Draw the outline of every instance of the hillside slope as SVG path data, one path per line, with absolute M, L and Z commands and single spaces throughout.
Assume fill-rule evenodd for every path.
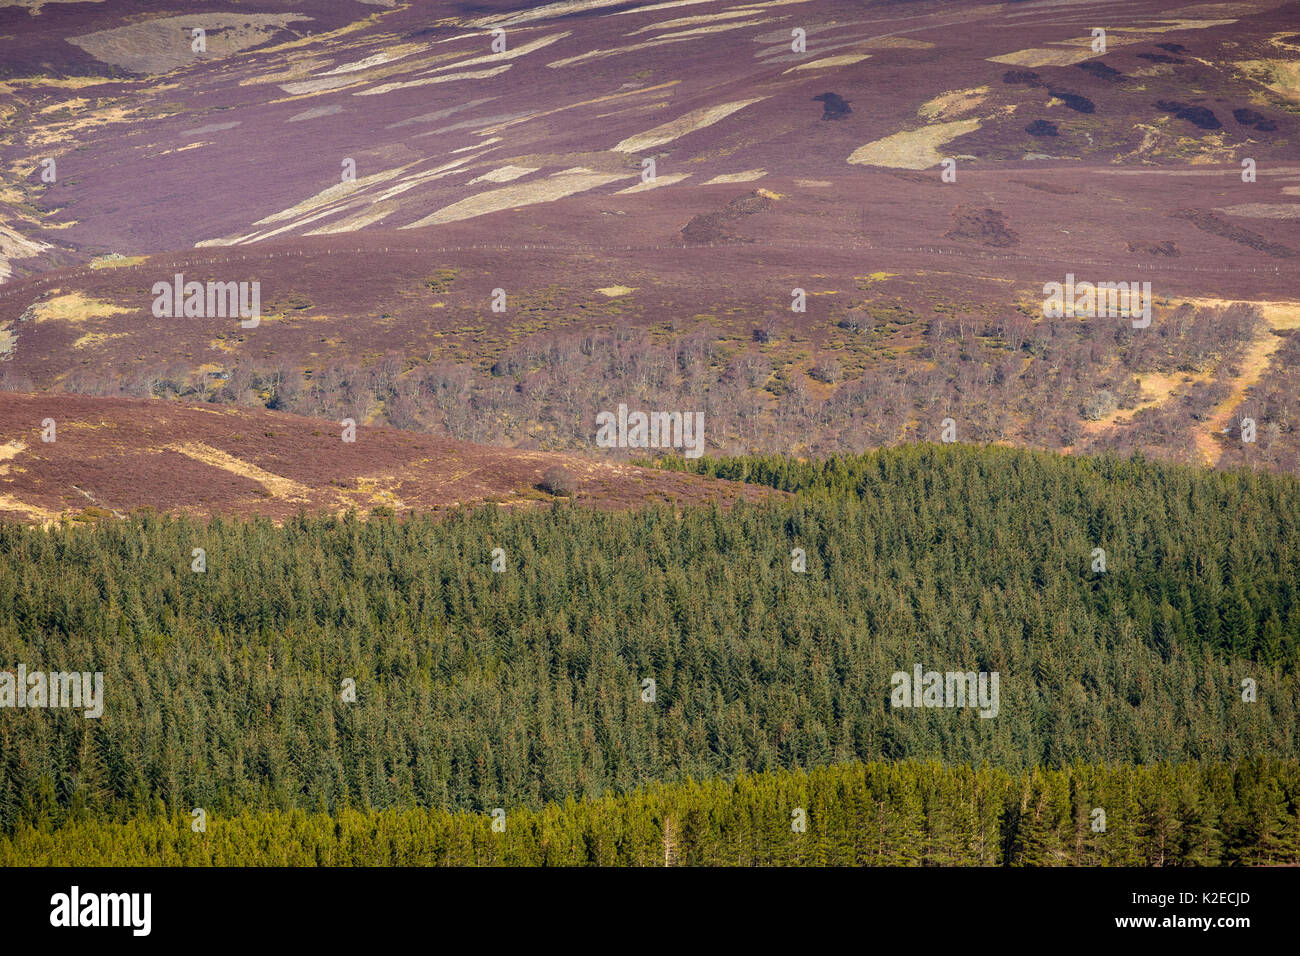
M 538 487 L 548 469 L 559 467 L 573 477 L 576 501 L 611 508 L 663 502 L 686 503 L 770 497 L 768 489 L 641 468 L 576 456 L 493 448 L 385 428 L 358 427 L 355 442 L 344 441 L 340 423 L 261 410 L 81 396 L 0 393 L 0 518 L 46 523 L 65 515 L 89 519 L 146 508 L 195 515 L 270 516 L 279 520 L 301 511 L 431 510 L 492 501 L 525 508 L 556 499 Z M 54 421 L 53 442 L 43 441 L 47 420 Z

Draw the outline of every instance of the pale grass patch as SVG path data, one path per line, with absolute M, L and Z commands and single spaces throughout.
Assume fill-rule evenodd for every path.
M 734 173 L 717 175 L 707 181 L 703 185 L 750 182 L 761 178 L 768 174 L 765 169 L 754 169 Z
M 552 201 L 621 179 L 629 178 L 630 174 L 614 174 L 585 171 L 566 171 L 538 181 L 512 185 L 484 192 L 456 202 L 401 228 L 410 229 L 472 218 L 494 212 Z
M 34 305 L 35 322 L 52 321 L 82 322 L 89 319 L 106 318 L 119 314 L 129 314 L 135 311 L 129 308 L 115 306 L 109 303 L 93 299 L 79 292 L 73 292 L 55 296 Z
M 783 72 L 787 73 L 808 70 L 833 68 L 850 65 L 863 61 L 871 57 L 871 54 L 854 54 L 850 53 L 830 56 L 795 66 Z
M 847 163 L 917 170 L 928 169 L 940 163 L 944 157 L 937 151 L 939 147 L 980 127 L 980 119 L 967 119 L 934 124 L 915 130 L 899 132 L 859 147 L 848 157 Z
M 763 101 L 768 97 L 756 97 L 693 110 L 674 120 L 645 132 L 626 138 L 613 147 L 613 151 L 631 153 L 640 152 L 672 141 L 690 133 L 714 124 L 748 106 Z
M 264 470 L 259 467 L 213 447 L 201 443 L 167 444 L 164 449 L 178 453 L 202 463 L 256 482 L 278 499 L 293 501 L 307 501 L 311 490 L 300 483 Z

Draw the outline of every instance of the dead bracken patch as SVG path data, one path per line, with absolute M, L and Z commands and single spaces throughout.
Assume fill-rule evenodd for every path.
M 919 185 L 933 186 L 942 184 L 941 179 L 933 174 L 897 169 L 882 169 L 882 172 L 895 178 Z
M 745 241 L 735 233 L 734 225 L 747 216 L 767 211 L 771 208 L 772 199 L 761 190 L 755 190 L 745 195 L 734 198 L 720 209 L 694 216 L 681 230 L 682 239 L 691 244 L 703 244 Z
M 1077 188 L 1054 183 L 1017 179 L 1012 179 L 1011 182 L 1039 191 L 1055 195 L 1078 195 L 1083 191 Z
M 1003 75 L 1003 82 L 1007 84 L 1016 85 L 1024 85 L 1032 87 L 1041 87 L 1043 84 L 1040 76 L 1037 72 L 1022 70 L 1008 70 Z
M 1166 54 L 1142 53 L 1137 53 L 1138 57 L 1154 63 L 1167 64 L 1181 64 L 1187 62 L 1181 58 L 1170 56 Z
M 979 207 L 967 204 L 963 204 L 956 207 L 951 214 L 954 224 L 952 229 L 945 234 L 945 238 L 977 241 L 983 244 L 996 247 L 1016 246 L 1019 242 L 1018 234 L 1006 226 L 1003 213 L 999 209 Z
M 1140 240 L 1127 240 L 1128 251 L 1134 253 L 1166 257 L 1177 257 L 1181 255 L 1177 242 L 1170 240 L 1155 242 Z
M 1243 245 L 1277 258 L 1294 258 L 1300 255 L 1296 250 L 1282 244 L 1267 239 L 1259 234 L 1225 221 L 1213 213 L 1206 210 L 1186 209 L 1173 214 L 1174 218 L 1185 220 L 1203 231 Z
M 1090 60 L 1076 65 L 1077 68 L 1091 75 L 1108 82 L 1117 82 L 1125 78 L 1123 73 L 1100 61 Z

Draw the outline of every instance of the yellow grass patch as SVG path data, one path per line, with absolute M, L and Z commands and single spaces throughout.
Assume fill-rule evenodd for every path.
M 1290 100 L 1300 101 L 1300 61 L 1264 60 L 1237 61 L 1236 65 L 1261 82 L 1270 90 Z
M 637 14 L 697 5 L 704 3 L 716 2 L 716 0 L 665 0 L 667 1 L 645 6 L 641 6 L 630 9 L 616 11 L 607 16 L 618 16 L 630 14 Z M 610 0 L 597 0 L 601 6 L 618 5 Z
M 47 524 L 57 521 L 60 516 L 59 512 L 54 512 L 35 505 L 27 504 L 8 494 L 0 493 L 0 511 L 10 511 L 24 514 L 29 518 Z
M 34 313 L 36 322 L 51 321 L 81 322 L 88 319 L 105 318 L 118 314 L 130 314 L 133 310 L 90 298 L 77 291 L 56 296 L 34 305 Z
M 1103 54 L 1093 52 L 1091 46 L 1094 39 L 1090 36 L 1059 41 L 1050 46 L 1026 49 L 994 57 L 988 57 L 988 61 L 1026 67 L 1059 66 L 1069 66 Z M 1134 27 L 1107 27 L 1107 48 L 1146 42 L 1153 35 L 1179 31 L 1201 29 L 1237 23 L 1235 19 L 1160 19 L 1157 25 Z
M 367 56 L 360 60 L 341 64 L 330 69 L 321 71 L 318 75 L 325 76 L 347 74 L 365 70 L 401 59 L 413 53 L 420 51 L 423 47 L 417 44 L 405 44 Z
M 89 264 L 92 269 L 98 269 L 113 268 L 136 265 L 147 261 L 148 256 L 120 256 L 108 255 L 95 258 Z
M 275 82 L 294 99 L 347 88 L 399 74 L 411 74 L 424 69 L 464 58 L 464 53 L 449 52 L 404 59 L 409 53 L 381 62 L 374 62 L 374 56 L 352 64 L 344 64 L 348 69 L 337 68 L 316 72 L 330 61 L 317 59 L 303 59 L 291 65 L 288 69 L 249 78 L 240 82 L 240 86 Z M 360 67 L 359 64 L 370 61 L 368 66 Z
M 78 349 L 90 348 L 111 340 L 124 338 L 128 337 L 129 333 L 108 333 L 94 332 L 84 334 L 77 339 L 72 343 L 72 347 Z
M 970 112 L 983 103 L 990 89 L 987 85 L 974 88 L 950 91 L 933 98 L 922 105 L 918 110 L 918 115 L 930 120 L 950 120 Z
M 15 87 L 33 87 L 78 90 L 93 86 L 122 82 L 122 80 L 105 77 L 87 77 L 59 78 L 40 75 L 31 77 L 13 77 L 0 84 L 0 93 L 12 93 Z M 153 87 L 155 92 L 175 88 L 172 86 Z
M 767 2 L 759 2 L 742 4 L 743 8 L 752 11 L 811 2 L 811 0 L 767 0 Z
M 479 71 L 472 71 L 407 81 L 402 81 L 380 85 L 369 89 L 358 91 L 352 95 L 356 96 L 377 95 L 398 90 L 430 85 L 474 79 L 483 79 L 496 76 L 510 69 L 511 64 L 504 64 L 498 67 Z
M 651 24 L 630 32 L 626 36 L 634 36 L 655 30 L 676 28 L 739 18 L 753 15 L 753 11 L 748 9 L 741 9 L 717 13 L 678 18 Z
M 1273 35 L 1269 40 L 1270 44 L 1295 52 L 1300 52 L 1300 43 L 1288 38 L 1297 36 L 1295 31 L 1290 31 Z
M 69 99 L 56 102 L 44 107 L 37 111 L 39 115 L 65 109 L 75 112 L 84 109 L 89 105 L 87 99 L 80 97 Z M 0 0 L 0 8 L 4 5 L 3 0 Z
M 932 49 L 935 44 L 931 42 L 905 37 L 879 37 L 866 40 L 859 44 L 864 48 L 878 50 L 901 49 Z
M 766 175 L 766 170 L 762 169 L 755 169 L 735 173 L 718 175 L 705 182 L 703 185 L 708 185 L 730 183 L 737 183 L 753 181 L 761 178 Z
M 103 127 L 123 123 L 135 119 L 136 108 L 121 106 L 112 106 L 86 112 L 69 121 L 49 123 L 40 127 L 31 129 L 26 136 L 27 147 L 52 147 L 58 152 L 66 151 L 69 141 L 75 142 L 81 139 L 80 134 Z
M 674 120 L 645 132 L 625 139 L 613 147 L 613 151 L 629 153 L 640 152 L 674 140 L 690 133 L 714 124 L 748 106 L 763 100 L 768 97 L 756 97 L 693 110 Z
M 986 58 L 992 62 L 1024 67 L 1067 66 L 1101 55 L 1093 53 L 1090 48 L 1058 48 L 1031 48 L 993 57 Z
M 1067 66 L 1104 55 L 1092 51 L 1092 36 L 1060 41 L 1048 47 L 1031 48 L 989 58 L 990 62 L 1029 67 L 1056 66 Z M 1146 37 L 1137 35 L 1121 36 L 1116 35 L 1122 28 L 1107 29 L 1107 48 L 1144 42 Z M 1142 32 L 1164 32 L 1157 30 L 1145 30 Z
M 1161 19 L 1162 26 L 1122 27 L 1112 27 L 1107 32 L 1148 33 L 1162 33 L 1201 29 L 1237 23 L 1237 19 Z
M 87 2 L 103 2 L 103 0 L 0 0 L 0 8 L 9 7 L 16 7 L 25 8 L 30 16 L 35 16 L 39 14 L 44 6 L 62 3 Z
M 1176 301 L 1189 303 L 1199 308 L 1222 308 L 1240 302 L 1256 307 L 1269 327 L 1275 329 L 1291 329 L 1300 328 L 1300 301 L 1286 300 L 1236 300 L 1202 297 L 1193 298 L 1183 297 L 1176 297 Z
M 532 115 L 529 119 L 535 120 L 564 111 L 626 98 L 633 96 L 642 96 L 646 94 L 653 94 L 657 97 L 666 97 L 671 95 L 671 88 L 679 84 L 681 80 L 672 80 L 661 84 L 605 95 L 561 106 Z
M 576 169 L 559 173 L 543 179 L 487 191 L 451 204 L 402 228 L 409 229 L 467 219 L 498 211 L 552 201 L 618 180 L 627 178 L 632 174 L 608 174 Z
M 276 54 L 289 51 L 298 51 L 308 47 L 319 48 L 329 48 L 335 45 L 333 41 L 349 34 L 364 30 L 379 21 L 383 14 L 377 13 L 353 21 L 331 31 L 320 33 L 310 33 L 258 50 L 259 55 Z
M 202 463 L 256 482 L 279 500 L 306 501 L 310 493 L 309 489 L 300 483 L 266 471 L 257 466 L 210 446 L 201 443 L 167 444 L 166 449 L 179 453 Z
M 870 58 L 872 54 L 854 54 L 850 53 L 825 57 L 787 69 L 784 73 L 807 70 L 824 69 L 850 65 Z
M 513 60 L 529 54 L 554 43 L 571 35 L 570 31 L 566 31 L 541 37 L 517 46 L 512 46 L 501 52 L 488 54 L 457 61 L 435 68 L 434 72 L 450 69 L 460 69 L 465 67 Z
M 509 182 L 534 172 L 538 172 L 538 168 L 506 165 L 470 180 L 466 185 L 475 185 L 481 182 L 502 183 Z
M 343 492 L 350 500 L 363 500 L 372 505 L 384 505 L 398 509 L 406 507 L 397 494 L 397 490 L 402 483 L 401 477 L 376 475 L 356 478 L 357 488 L 353 491 Z
M 774 22 L 777 18 L 762 18 L 760 19 L 735 23 L 719 24 L 670 33 L 661 35 L 658 39 L 686 38 L 717 33 Z
M 338 182 L 292 206 L 255 222 L 254 226 L 265 226 L 283 223 L 288 223 L 278 229 L 205 240 L 195 243 L 196 247 L 235 245 L 246 242 L 263 240 L 279 233 L 303 226 L 338 212 L 356 202 L 365 202 L 358 197 L 366 188 L 390 181 L 410 168 L 408 164 L 360 177 L 352 182 Z M 385 199 L 387 194 L 378 198 Z
M 603 113 L 596 114 L 596 119 L 606 118 L 612 116 L 661 110 L 667 107 L 670 104 L 666 101 L 654 102 L 629 106 Z
M 552 61 L 547 64 L 548 68 L 556 69 L 577 65 L 586 62 L 650 48 L 672 43 L 685 42 L 691 38 L 685 37 L 658 39 L 650 40 L 615 48 L 597 49 L 573 56 Z
M 328 64 L 330 60 L 323 58 L 311 58 L 292 61 L 287 68 L 270 73 L 255 75 L 240 80 L 238 86 L 246 86 L 273 83 L 280 84 L 302 80 Z
M 1287 220 L 1300 218 L 1300 204 L 1290 203 L 1247 203 L 1226 207 L 1220 207 L 1215 210 L 1228 215 L 1248 218 L 1273 219 Z
M 465 27 L 481 29 L 525 23 L 618 5 L 624 0 L 562 0 L 526 10 L 493 14 L 462 22 Z M 637 12 L 655 9 L 654 7 L 642 7 Z M 708 0 L 690 0 L 690 2 L 708 2 Z
M 297 80 L 280 83 L 280 89 L 296 98 L 304 95 L 341 90 L 370 82 L 376 77 L 370 76 L 335 76 L 329 77 Z
M 307 236 L 330 235 L 356 231 L 381 221 L 401 208 L 396 201 L 370 203 L 360 211 L 339 221 L 304 232 Z
M 1160 406 L 1172 398 L 1176 390 L 1200 382 L 1208 382 L 1211 377 L 1209 373 L 1192 374 L 1181 372 L 1170 374 L 1155 372 L 1141 372 L 1135 376 L 1139 382 L 1141 389 L 1139 401 L 1130 409 L 1117 409 L 1103 418 L 1082 423 L 1082 429 L 1085 435 L 1093 436 L 1129 419 L 1133 415 L 1145 410 Z
M 944 157 L 937 151 L 938 147 L 979 128 L 980 119 L 967 119 L 934 124 L 915 130 L 900 132 L 860 147 L 848 157 L 847 162 L 854 164 L 871 165 L 914 170 L 926 169 L 938 164 Z
M 625 155 L 605 150 L 600 151 L 564 153 L 541 153 L 510 157 L 508 161 L 512 164 L 540 168 L 554 168 L 566 170 L 576 166 L 596 171 L 627 174 L 632 167 L 632 161 Z
M 617 191 L 617 195 L 629 194 L 642 192 L 663 186 L 670 185 L 680 182 L 689 177 L 691 173 L 676 173 L 656 177 L 648 182 L 640 182 L 635 185 Z
M 1263 3 L 1257 2 L 1248 3 L 1238 2 L 1204 3 L 1192 5 L 1168 11 L 1168 15 L 1173 16 L 1189 17 L 1240 16 L 1254 14 L 1282 5 L 1283 0 L 1269 0 Z

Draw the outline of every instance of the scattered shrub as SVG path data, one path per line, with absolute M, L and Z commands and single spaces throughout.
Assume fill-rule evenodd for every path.
M 809 377 L 824 384 L 833 384 L 842 378 L 842 370 L 838 362 L 831 360 L 823 360 L 813 365 L 808 372 Z
M 575 495 L 577 490 L 577 479 L 566 467 L 556 465 L 551 467 L 546 470 L 538 487 L 555 496 L 571 497 Z
M 1105 388 L 1094 393 L 1085 400 L 1083 407 L 1084 417 L 1092 421 L 1101 420 L 1118 409 L 1118 402 L 1114 394 Z

